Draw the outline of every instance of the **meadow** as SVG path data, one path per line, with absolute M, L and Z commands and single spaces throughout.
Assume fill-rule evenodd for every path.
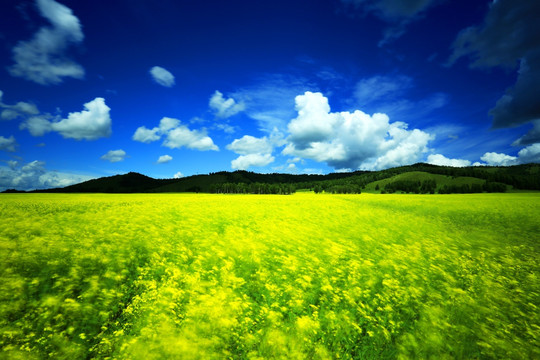
M 0 194 L 0 358 L 19 359 L 167 359 L 540 359 L 540 194 L 396 195 L 339 195 L 299 193 L 292 195 L 145 194 L 129 195 L 71 194 Z

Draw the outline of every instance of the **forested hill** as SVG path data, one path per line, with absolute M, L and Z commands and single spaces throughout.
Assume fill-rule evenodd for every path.
M 400 192 L 433 193 L 470 192 L 520 190 L 540 190 L 540 164 L 529 164 L 506 167 L 468 167 L 460 168 L 440 166 L 419 163 L 413 165 L 393 168 L 379 171 L 359 171 L 347 173 L 333 173 L 325 175 L 290 174 L 261 174 L 247 171 L 221 172 L 186 177 L 178 179 L 156 179 L 134 172 L 91 180 L 62 188 L 39 190 L 34 192 L 67 193 L 137 193 L 182 192 L 253 193 L 289 193 L 302 189 L 314 190 L 318 192 L 357 193 L 364 191 L 377 192 Z M 6 192 L 17 192 L 12 189 Z

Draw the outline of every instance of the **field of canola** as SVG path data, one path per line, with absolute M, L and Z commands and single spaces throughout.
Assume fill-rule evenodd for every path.
M 0 196 L 0 359 L 82 359 L 86 358 L 143 359 L 453 359 L 527 359 L 540 358 L 540 194 L 416 195 L 318 195 L 302 193 L 289 196 L 172 194 L 138 195 L 77 195 L 29 194 Z

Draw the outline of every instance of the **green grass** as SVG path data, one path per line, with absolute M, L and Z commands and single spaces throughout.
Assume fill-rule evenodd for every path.
M 44 358 L 191 359 L 420 359 L 531 359 L 540 357 L 540 242 L 540 194 L 401 195 L 338 195 L 301 193 L 289 196 L 178 194 L 106 195 L 0 195 L 0 358 L 40 359 Z

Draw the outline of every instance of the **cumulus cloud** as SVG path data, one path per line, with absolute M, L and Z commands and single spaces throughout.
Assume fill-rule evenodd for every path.
M 390 123 L 388 115 L 377 113 L 370 116 L 361 111 L 332 113 L 327 98 L 320 93 L 307 92 L 295 98 L 298 116 L 290 121 L 288 126 L 289 136 L 283 154 L 324 162 L 335 169 L 349 168 L 354 169 L 377 169 L 408 164 L 419 160 L 423 153 L 428 152 L 427 143 L 433 139 L 431 135 L 418 129 L 408 130 L 407 124 L 402 122 Z
M 486 152 L 480 159 L 486 163 L 491 166 L 506 166 L 518 164 L 517 157 L 511 156 L 502 153 L 490 152 Z
M 405 33 L 407 25 L 421 17 L 427 9 L 438 2 L 438 0 L 341 0 L 344 4 L 351 5 L 365 13 L 369 13 L 373 14 L 382 20 L 392 25 L 384 31 L 383 39 L 379 42 L 379 46 L 384 45 L 400 37 Z
M 89 180 L 94 178 L 90 176 L 52 171 L 47 170 L 44 162 L 38 160 L 22 165 L 17 162 L 12 162 L 6 166 L 0 166 L 0 191 L 13 188 L 20 190 L 30 190 L 48 188 L 63 187 Z
M 120 149 L 118 150 L 111 150 L 102 156 L 101 157 L 102 160 L 104 160 L 108 161 L 112 163 L 119 162 L 124 160 L 126 156 L 126 152 L 124 150 Z
M 536 143 L 520 150 L 518 153 L 518 159 L 520 163 L 539 163 L 540 161 L 540 143 Z
M 84 37 L 81 25 L 78 19 L 69 8 L 53 0 L 36 0 L 37 6 L 42 16 L 50 22 L 51 26 L 46 26 L 39 29 L 32 39 L 20 42 L 12 49 L 15 64 L 8 68 L 11 75 L 24 78 L 42 85 L 57 84 L 61 83 L 66 76 L 79 79 L 84 77 L 84 68 L 67 57 L 66 50 L 70 45 L 82 43 Z
M 137 128 L 136 131 L 133 136 L 132 139 L 139 142 L 148 143 L 153 142 L 159 140 L 161 137 L 161 135 L 157 133 L 159 132 L 159 128 L 157 128 L 149 129 L 143 126 Z
M 519 61 L 519 67 L 517 81 L 498 101 L 490 113 L 493 117 L 493 128 L 500 128 L 516 126 L 540 119 L 540 94 L 537 89 L 540 79 L 540 25 L 537 18 L 540 13 L 540 1 L 526 1 L 498 0 L 492 2 L 482 25 L 466 28 L 457 37 L 453 45 L 453 52 L 449 60 L 450 65 L 462 57 L 471 57 L 471 67 L 507 67 L 514 68 Z M 525 137 L 523 145 L 540 141 L 540 134 L 536 127 Z
M 217 90 L 211 97 L 209 101 L 209 106 L 218 118 L 228 118 L 244 110 L 245 110 L 245 104 L 241 102 L 238 103 L 232 98 L 225 99 L 222 93 Z
M 108 137 L 112 134 L 111 127 L 110 109 L 105 103 L 103 98 L 98 97 L 84 105 L 85 111 L 69 113 L 67 118 L 63 119 L 58 122 L 51 123 L 51 129 L 59 133 L 65 138 L 70 138 L 78 140 L 95 140 L 102 137 Z
M 12 135 L 8 138 L 1 136 L 0 137 L 0 150 L 2 150 L 10 152 L 15 152 L 18 145 L 15 138 Z
M 485 153 L 480 159 L 485 162 L 485 164 L 492 166 L 507 166 L 530 163 L 540 163 L 540 143 L 536 143 L 526 147 L 522 149 L 518 152 L 517 156 L 511 156 L 503 153 L 489 152 Z
M 276 159 L 271 155 L 275 145 L 280 143 L 281 139 L 275 132 L 269 138 L 267 137 L 258 138 L 248 135 L 246 135 L 239 139 L 236 139 L 230 144 L 226 148 L 240 155 L 239 157 L 230 162 L 233 169 L 239 169 L 246 170 L 252 166 L 265 166 L 273 162 Z
M 243 170 L 247 170 L 251 166 L 256 166 L 260 167 L 265 166 L 273 162 L 276 159 L 270 154 L 260 154 L 256 153 L 256 154 L 241 155 L 236 159 L 231 161 L 231 167 L 234 169 Z
M 169 162 L 173 160 L 173 159 L 174 158 L 169 155 L 163 155 L 158 158 L 157 163 L 160 164 Z
M 21 123 L 20 128 L 26 129 L 34 136 L 42 136 L 46 133 L 54 131 L 59 133 L 65 138 L 70 138 L 78 140 L 95 140 L 104 137 L 109 137 L 112 132 L 111 127 L 112 121 L 109 114 L 110 109 L 105 103 L 103 98 L 99 97 L 83 105 L 85 110 L 78 112 L 69 113 L 67 118 L 59 120 L 49 114 L 41 114 L 29 117 Z
M 174 86 L 175 82 L 175 78 L 174 75 L 167 70 L 163 68 L 158 66 L 155 66 L 151 68 L 149 72 L 156 83 L 165 87 L 170 87 Z
M 205 131 L 191 130 L 186 126 L 182 125 L 167 132 L 167 138 L 164 140 L 163 145 L 172 149 L 184 147 L 202 151 L 212 150 L 216 151 L 220 149 L 214 144 L 212 139 L 208 136 L 207 136 Z
M 175 173 L 173 177 L 174 179 L 178 179 L 184 177 L 183 173 L 182 172 L 179 172 Z
M 246 135 L 239 139 L 235 139 L 231 144 L 227 145 L 227 149 L 235 152 L 241 155 L 246 155 L 256 153 L 271 153 L 273 150 L 273 146 L 267 137 L 259 138 L 254 137 L 249 135 Z
M 472 166 L 510 166 L 531 163 L 540 163 L 540 143 L 537 143 L 524 148 L 518 152 L 517 156 L 513 156 L 502 153 L 492 152 L 486 152 L 480 158 L 481 162 L 474 162 Z M 456 159 L 450 159 L 440 154 L 433 154 L 428 156 L 427 162 L 434 165 L 460 167 L 471 166 L 470 160 Z
M 471 166 L 471 162 L 469 160 L 459 159 L 452 159 L 448 158 L 443 155 L 439 154 L 430 154 L 427 159 L 427 163 L 435 165 L 444 166 L 460 167 L 464 167 Z
M 184 147 L 197 150 L 204 151 L 211 150 L 218 151 L 219 149 L 214 143 L 212 139 L 207 135 L 205 130 L 190 130 L 186 125 L 181 124 L 180 120 L 172 118 L 165 117 L 161 119 L 159 126 L 152 129 L 149 129 L 143 126 L 136 129 L 132 139 L 139 142 L 148 143 L 159 140 L 163 137 L 165 138 L 162 145 L 172 149 Z

